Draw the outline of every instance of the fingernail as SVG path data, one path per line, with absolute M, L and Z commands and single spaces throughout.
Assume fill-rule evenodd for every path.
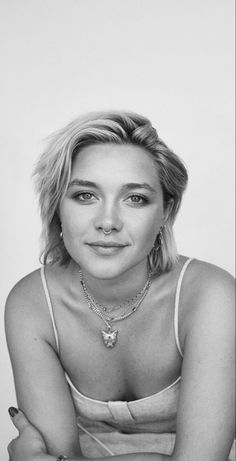
M 18 415 L 18 409 L 14 407 L 10 407 L 8 410 L 9 413 L 11 417 L 14 417 L 17 413 Z

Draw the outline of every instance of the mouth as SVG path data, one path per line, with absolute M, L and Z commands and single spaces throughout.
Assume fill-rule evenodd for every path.
M 97 253 L 103 255 L 113 254 L 118 252 L 127 247 L 128 245 L 127 243 L 123 244 L 118 242 L 112 241 L 105 241 L 107 242 L 101 241 L 96 241 L 94 242 L 88 243 L 87 245 L 91 248 Z
M 89 246 L 100 247 L 108 248 L 115 247 L 119 248 L 127 246 L 127 245 L 125 242 L 124 244 L 114 241 L 97 241 L 89 243 L 88 244 Z

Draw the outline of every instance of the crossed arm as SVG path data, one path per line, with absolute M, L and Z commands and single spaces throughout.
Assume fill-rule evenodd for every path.
M 137 460 L 174 461 L 227 461 L 234 434 L 234 398 L 233 394 L 234 366 L 234 312 L 233 279 L 222 271 L 217 271 L 209 274 L 205 286 L 199 290 L 198 281 L 192 288 L 192 297 L 193 307 L 183 321 L 186 334 L 184 340 L 184 355 L 180 395 L 177 418 L 176 442 L 173 454 L 169 456 L 155 453 L 145 453 L 121 455 L 105 458 L 127 461 Z M 58 455 L 64 453 L 73 461 L 85 459 L 82 455 L 78 440 L 75 411 L 60 362 L 47 336 L 47 328 L 43 319 L 35 321 L 35 313 L 32 307 L 33 299 L 29 295 L 27 300 L 18 287 L 8 300 L 6 314 L 6 327 L 8 343 L 13 366 L 18 403 L 31 422 L 40 433 L 46 449 L 28 458 L 24 457 L 24 461 L 55 461 Z M 19 454 L 17 458 L 12 457 L 12 461 L 20 461 Z M 30 437 L 26 443 L 30 449 Z

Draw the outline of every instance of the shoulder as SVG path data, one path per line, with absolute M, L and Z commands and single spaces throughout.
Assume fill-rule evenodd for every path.
M 11 290 L 7 298 L 6 303 L 6 310 L 20 309 L 19 310 L 24 308 L 30 303 L 33 307 L 37 302 L 41 294 L 41 284 L 40 269 L 37 269 L 24 277 L 15 284 Z
M 191 299 L 191 304 L 195 301 L 199 301 L 206 296 L 210 294 L 216 296 L 217 294 L 234 295 L 234 280 L 233 276 L 223 269 L 215 265 L 197 259 L 193 259 L 189 265 L 183 280 L 183 288 L 185 295 L 188 299 Z
M 17 307 L 18 309 L 23 308 L 30 304 L 31 308 L 39 303 L 41 304 L 42 300 L 46 298 L 45 297 L 42 280 L 41 274 L 42 270 L 47 279 L 52 280 L 61 277 L 61 271 L 59 266 L 55 265 L 56 266 L 45 266 L 34 271 L 28 274 L 21 279 L 14 285 L 9 294 L 7 298 L 6 304 L 7 308 L 13 308 Z
M 193 259 L 186 270 L 182 283 L 179 310 L 179 325 L 183 343 L 187 335 L 194 328 L 202 331 L 206 327 L 215 334 L 223 329 L 230 335 L 233 335 L 233 330 L 235 310 L 234 306 L 235 294 L 235 287 L 234 278 L 226 271 L 212 264 L 195 259 Z
M 35 331 L 47 339 L 50 335 L 50 330 L 49 313 L 45 294 L 40 273 L 42 269 L 38 269 L 28 274 L 16 283 L 11 290 L 7 298 L 5 308 L 5 323 L 7 339 L 15 334 L 16 335 L 22 335 L 27 334 L 27 330 Z M 47 268 L 45 272 L 54 273 L 56 269 L 52 268 Z
M 53 284 L 57 290 L 65 281 L 65 276 L 66 272 L 65 268 L 56 264 L 54 265 L 46 265 L 28 274 L 21 279 L 14 285 L 9 294 L 6 301 L 6 311 L 13 310 L 21 311 L 28 310 L 34 313 L 40 311 L 39 307 L 41 307 L 46 304 L 45 290 L 43 284 L 43 279 L 45 278 L 47 286 Z M 42 278 L 41 272 L 46 275 Z
M 21 335 L 24 337 L 27 333 L 27 331 L 38 331 L 42 324 L 44 319 L 43 310 L 45 311 L 45 303 L 40 274 L 40 268 L 20 279 L 11 290 L 7 298 L 5 308 L 5 323 L 7 342 Z

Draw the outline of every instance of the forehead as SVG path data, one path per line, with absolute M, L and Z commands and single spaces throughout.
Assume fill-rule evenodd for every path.
M 85 179 L 97 182 L 111 180 L 114 182 L 118 181 L 127 182 L 148 182 L 157 185 L 159 182 L 158 167 L 150 153 L 144 148 L 130 144 L 115 144 L 107 143 L 105 144 L 96 144 L 85 147 L 81 149 L 74 159 L 72 169 L 71 179 L 79 177 L 79 179 Z

